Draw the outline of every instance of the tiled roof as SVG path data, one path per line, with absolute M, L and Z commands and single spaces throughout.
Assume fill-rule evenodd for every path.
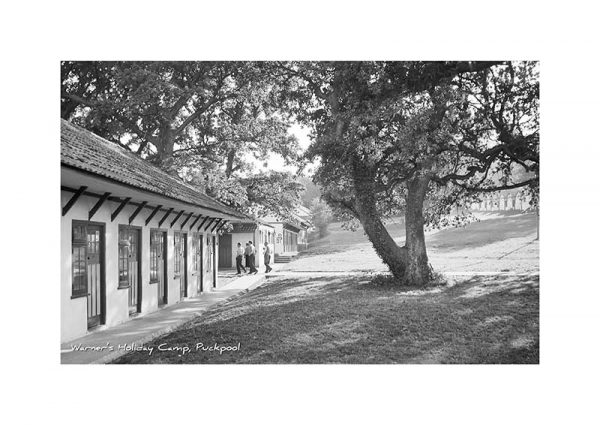
M 91 132 L 62 119 L 61 124 L 61 164 L 111 179 L 118 182 L 157 194 L 219 212 L 239 217 L 244 217 L 244 215 L 226 206 L 175 177 L 170 175 L 122 147 L 98 136 Z
M 243 223 L 233 223 L 232 225 L 233 227 L 230 233 L 250 233 L 255 231 L 257 226 L 257 224 L 255 223 L 251 223 L 245 222 Z

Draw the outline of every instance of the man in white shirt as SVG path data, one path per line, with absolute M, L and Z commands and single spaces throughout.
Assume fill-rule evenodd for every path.
M 254 273 L 254 274 L 258 273 L 258 271 L 255 266 L 255 255 L 256 251 L 252 241 L 249 241 L 247 245 L 246 252 L 248 260 L 248 265 L 250 269 L 249 274 Z
M 246 273 L 246 269 L 242 263 L 243 257 L 245 252 L 243 247 L 242 246 L 238 241 L 237 245 L 236 258 L 237 275 L 241 275 L 241 269 L 243 269 L 244 273 Z

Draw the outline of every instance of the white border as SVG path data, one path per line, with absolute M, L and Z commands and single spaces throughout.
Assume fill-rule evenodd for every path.
M 597 417 L 598 333 L 600 292 L 595 267 L 598 263 L 598 161 L 600 149 L 594 125 L 598 122 L 597 19 L 590 2 L 461 1 L 413 2 L 253 1 L 109 1 L 84 3 L 80 1 L 12 2 L 3 6 L 1 31 L 4 55 L 1 67 L 3 87 L 3 216 L 8 233 L 4 233 L 3 268 L 3 386 L 9 390 L 3 413 L 15 423 L 123 423 L 196 421 L 296 423 L 402 421 L 409 423 L 586 423 Z M 542 91 L 541 366 L 313 366 L 71 367 L 59 365 L 58 226 L 59 62 L 65 59 L 541 59 Z

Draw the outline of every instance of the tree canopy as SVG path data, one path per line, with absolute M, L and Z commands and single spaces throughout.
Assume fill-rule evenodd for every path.
M 227 204 L 259 213 L 273 213 L 284 216 L 297 202 L 302 188 L 291 173 L 253 173 L 254 161 L 265 161 L 271 153 L 280 154 L 288 164 L 297 164 L 299 159 L 298 144 L 294 136 L 289 134 L 290 119 L 279 113 L 275 102 L 278 87 L 266 78 L 261 63 L 249 62 L 62 62 L 61 67 L 61 115 L 151 161 L 167 171 L 179 175 Z

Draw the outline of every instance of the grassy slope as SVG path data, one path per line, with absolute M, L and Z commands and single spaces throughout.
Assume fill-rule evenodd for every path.
M 437 271 L 458 273 L 467 271 L 472 272 L 535 272 L 539 270 L 539 260 L 538 256 L 539 244 L 536 240 L 536 218 L 534 214 L 515 214 L 502 216 L 496 213 L 481 214 L 482 221 L 472 223 L 462 228 L 451 228 L 426 234 L 427 248 L 430 262 Z M 329 235 L 318 243 L 313 244 L 312 248 L 287 267 L 299 271 L 386 271 L 387 268 L 377 256 L 367 238 L 361 230 L 354 232 L 342 230 L 338 224 L 333 224 Z M 397 223 L 387 226 L 389 232 L 399 244 L 404 244 L 404 231 L 401 225 Z

